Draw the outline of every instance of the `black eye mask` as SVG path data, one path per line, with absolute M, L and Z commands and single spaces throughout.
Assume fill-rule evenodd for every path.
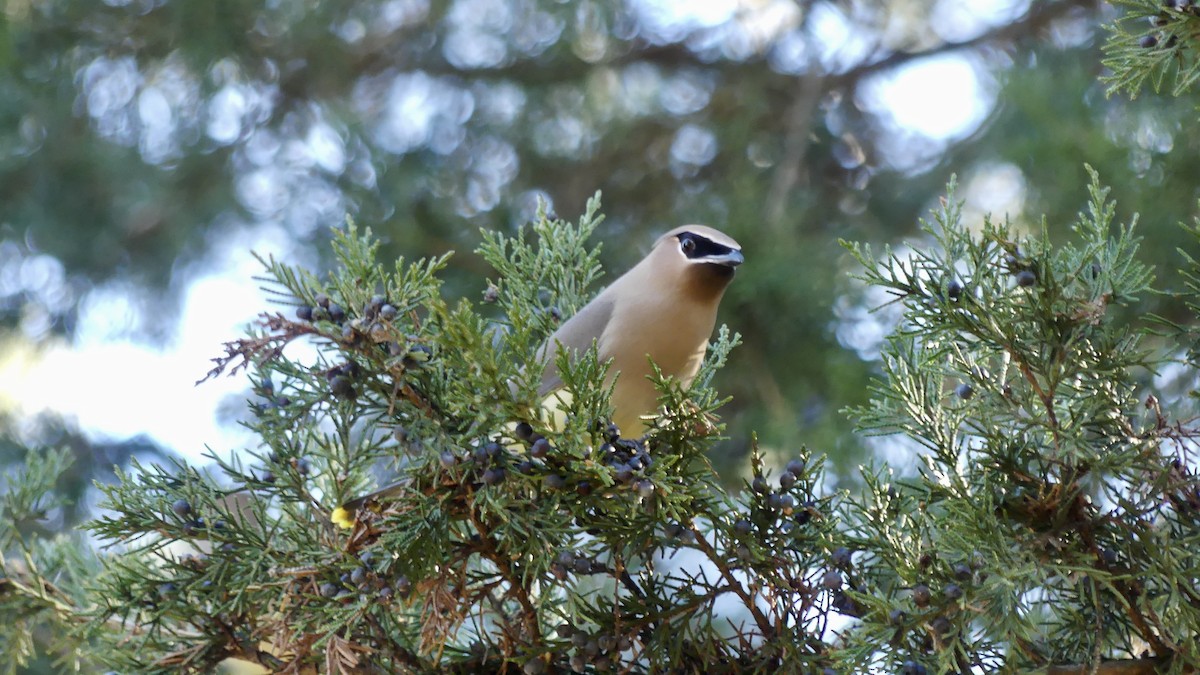
M 680 241 L 681 249 L 689 259 L 693 259 L 724 255 L 733 250 L 729 247 L 712 241 L 702 236 L 687 231 L 678 235 Z

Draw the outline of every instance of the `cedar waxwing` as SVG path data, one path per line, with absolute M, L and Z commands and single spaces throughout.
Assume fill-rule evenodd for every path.
M 714 229 L 696 224 L 674 229 L 658 239 L 649 254 L 551 334 L 537 358 L 547 364 L 538 393 L 544 397 L 561 388 L 562 381 L 554 365 L 559 348 L 567 348 L 577 353 L 588 350 L 595 339 L 600 362 L 612 360 L 607 381 L 616 380 L 611 401 L 614 408 L 614 422 L 626 437 L 637 437 L 645 433 L 644 417 L 654 413 L 659 395 L 651 379 L 650 358 L 666 376 L 672 376 L 687 388 L 702 363 L 714 327 L 720 298 L 744 259 L 737 241 Z
M 613 420 L 624 437 L 637 437 L 645 433 L 645 417 L 655 413 L 659 394 L 651 379 L 650 359 L 657 365 L 665 376 L 672 376 L 684 387 L 690 385 L 702 362 L 715 324 L 718 305 L 743 258 L 738 242 L 716 229 L 690 224 L 670 231 L 657 240 L 650 253 L 559 327 L 538 351 L 538 361 L 546 364 L 538 394 L 551 400 L 565 395 L 555 361 L 559 349 L 568 349 L 577 354 L 590 348 L 595 341 L 600 362 L 611 361 L 607 382 L 616 379 L 611 400 L 614 410 Z M 390 494 L 402 484 L 396 484 L 351 501 L 333 511 L 332 520 L 345 528 L 353 525 L 353 513 L 366 502 Z

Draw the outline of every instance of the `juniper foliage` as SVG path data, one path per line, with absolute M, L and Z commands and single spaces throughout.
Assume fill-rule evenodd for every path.
M 58 669 L 113 668 L 122 672 L 202 672 L 240 660 L 283 672 L 560 672 L 564 671 L 1184 673 L 1199 669 L 1200 481 L 1197 477 L 1196 328 L 1115 311 L 1155 290 L 1150 268 L 1138 259 L 1135 224 L 1116 225 L 1116 209 L 1094 173 L 1070 243 L 1050 246 L 1051 222 L 1032 234 L 1006 222 L 965 223 L 952 189 L 911 256 L 851 245 L 866 282 L 892 291 L 904 316 L 885 346 L 871 406 L 849 411 L 865 433 L 910 440 L 919 468 L 866 466 L 861 487 L 837 492 L 808 451 L 783 468 L 754 453 L 751 478 L 740 492 L 724 491 L 704 456 L 722 441 L 711 378 L 738 341 L 723 329 L 691 389 L 660 380 L 664 414 L 645 439 L 627 439 L 607 426 L 606 365 L 594 356 L 557 364 L 574 395 L 561 429 L 544 422 L 536 400 L 536 346 L 589 297 L 600 272 L 588 238 L 598 221 L 595 201 L 575 226 L 545 216 L 514 238 L 486 232 L 479 252 L 495 271 L 479 302 L 446 298 L 437 277 L 446 258 L 380 264 L 370 232 L 348 227 L 334 239 L 339 265 L 326 280 L 266 257 L 264 279 L 288 310 L 267 314 L 249 336 L 231 344 L 212 374 L 244 372 L 254 384 L 251 425 L 262 445 L 244 452 L 210 451 L 208 468 L 135 464 L 104 489 L 105 508 L 86 534 L 46 539 L 35 524 L 55 512 L 54 482 L 66 467 L 64 453 L 31 453 L 24 473 L 5 477 L 0 560 L 0 650 L 15 673 L 42 643 Z M 1145 31 L 1122 19 L 1111 27 L 1112 90 L 1137 93 L 1146 81 L 1182 92 L 1195 82 L 1191 4 L 1138 2 L 1128 2 L 1130 19 L 1151 19 Z M 398 477 L 398 491 L 359 510 L 349 531 L 329 521 L 334 506 Z M 1186 250 L 1190 285 L 1179 292 L 1200 308 L 1200 263 Z M 1182 381 L 1191 398 L 1157 395 L 1167 372 Z
M 883 380 L 874 388 L 871 405 L 851 412 L 868 434 L 902 434 L 922 448 L 920 472 L 898 480 L 886 468 L 868 472 L 866 497 L 852 502 L 856 517 L 847 524 L 865 554 L 861 566 L 872 586 L 854 599 L 867 608 L 863 624 L 845 650 L 859 667 L 875 662 L 883 642 L 897 647 L 886 654 L 893 666 L 912 659 L 937 672 L 1028 670 L 1078 663 L 1110 673 L 1139 662 L 1146 672 L 1186 672 L 1200 664 L 1200 597 L 1196 591 L 1197 559 L 1186 552 L 1200 547 L 1199 496 L 1195 474 L 1198 428 L 1190 415 L 1182 421 L 1161 406 L 1153 392 L 1153 369 L 1171 363 L 1169 355 L 1151 347 L 1149 320 L 1139 327 L 1113 318 L 1112 308 L 1151 291 L 1152 271 L 1138 259 L 1135 225 L 1115 226 L 1116 209 L 1093 171 L 1088 208 L 1079 214 L 1071 244 L 1048 247 L 1045 222 L 1039 237 L 1021 237 L 1013 226 L 986 218 L 978 232 L 964 226 L 952 190 L 926 231 L 934 245 L 903 258 L 888 250 L 878 260 L 869 246 L 850 246 L 865 268 L 864 281 L 887 289 L 904 305 L 903 320 L 883 350 Z
M 481 304 L 443 299 L 436 276 L 446 259 L 397 263 L 392 270 L 375 261 L 372 235 L 349 226 L 334 240 L 340 268 L 325 282 L 267 257 L 265 279 L 295 311 L 266 314 L 250 337 L 230 343 L 211 374 L 246 369 L 259 395 L 251 424 L 263 447 L 234 456 L 211 452 L 213 471 L 138 465 L 105 490 L 109 512 L 92 524 L 94 536 L 120 545 L 94 583 L 94 626 L 116 622 L 127 628 L 126 647 L 103 656 L 115 668 L 153 672 L 204 670 L 233 657 L 275 670 L 465 672 L 565 670 L 582 662 L 594 669 L 701 668 L 720 663 L 731 669 L 761 670 L 830 660 L 820 636 L 831 604 L 849 602 L 843 590 L 819 584 L 837 537 L 834 500 L 818 496 L 820 462 L 798 460 L 785 485 L 727 495 L 704 454 L 720 436 L 714 413 L 723 400 L 708 384 L 739 338 L 722 328 L 700 375 L 689 389 L 659 376 L 664 414 L 645 439 L 623 438 L 609 422 L 607 366 L 595 354 L 558 364 L 571 397 L 561 429 L 544 420 L 535 394 L 541 366 L 532 355 L 561 318 L 582 305 L 600 272 L 587 238 L 599 220 L 595 199 L 577 226 L 544 216 L 516 238 L 486 232 L 479 253 L 496 268 Z M 362 507 L 348 532 L 329 522 L 336 505 L 393 477 L 403 479 L 399 492 Z M 732 600 L 740 610 L 716 612 L 715 605 Z
M 1192 0 L 1114 0 L 1113 4 L 1121 7 L 1126 11 L 1108 27 L 1109 34 L 1104 47 L 1106 57 L 1102 63 L 1113 72 L 1104 77 L 1110 95 L 1121 91 L 1136 97 L 1148 82 L 1156 93 L 1167 89 L 1176 97 L 1191 90 L 1200 78 L 1200 63 L 1196 51 L 1197 36 L 1200 32 L 1200 6 Z
M 265 257 L 265 277 L 290 310 L 266 314 L 248 337 L 231 343 L 211 375 L 244 369 L 257 391 L 250 424 L 263 445 L 243 453 L 209 452 L 210 467 L 135 465 L 105 490 L 107 510 L 90 527 L 107 550 L 89 556 L 79 540 L 51 547 L 8 527 L 4 544 L 26 551 L 22 570 L 6 560 L 5 604 L 64 635 L 58 654 L 68 661 L 135 672 L 200 672 L 240 662 L 293 672 L 703 671 L 730 672 L 905 671 L 1185 672 L 1200 665 L 1196 548 L 1200 543 L 1200 484 L 1195 475 L 1197 426 L 1151 397 L 1153 369 L 1176 360 L 1190 337 L 1147 320 L 1132 326 L 1110 309 L 1151 291 L 1151 270 L 1138 260 L 1135 227 L 1115 225 L 1116 209 L 1094 174 L 1088 205 L 1074 225 L 1075 241 L 1055 247 L 1004 222 L 967 227 L 952 190 L 926 229 L 930 244 L 906 256 L 850 244 L 867 282 L 892 292 L 904 317 L 886 346 L 871 406 L 851 412 L 866 433 L 914 440 L 922 463 L 915 473 L 868 466 L 856 494 L 830 490 L 820 459 L 805 452 L 785 467 L 771 467 L 756 451 L 750 480 L 736 493 L 725 492 L 704 456 L 721 442 L 714 414 L 723 401 L 708 383 L 738 340 L 723 328 L 692 388 L 660 380 L 664 413 L 644 439 L 623 438 L 607 422 L 606 366 L 594 355 L 559 363 L 573 398 L 561 429 L 542 419 L 535 396 L 540 365 L 531 356 L 559 319 L 584 303 L 600 273 L 587 239 L 598 220 L 595 201 L 576 226 L 545 217 L 514 238 L 485 232 L 481 253 L 496 269 L 480 303 L 444 299 L 436 276 L 446 259 L 379 264 L 370 232 L 348 227 L 335 238 L 341 266 L 325 280 Z M 6 522 L 21 523 L 52 505 L 40 501 L 62 468 L 51 453 L 6 498 Z M 329 520 L 335 506 L 393 477 L 403 479 L 396 492 L 362 507 L 347 531 Z M 0 630 L 15 654 L 30 654 L 18 622 Z

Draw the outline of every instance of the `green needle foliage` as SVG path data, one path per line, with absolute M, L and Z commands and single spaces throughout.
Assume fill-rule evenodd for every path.
M 1200 6 L 1192 0 L 1114 0 L 1113 4 L 1125 8 L 1125 13 L 1108 28 L 1109 36 L 1104 47 L 1106 57 L 1102 63 L 1113 72 L 1102 79 L 1108 84 L 1108 94 L 1123 92 L 1135 97 L 1148 81 L 1156 93 L 1168 88 L 1175 97 L 1190 90 L 1200 78 L 1200 61 L 1195 53 L 1200 33 Z
M 94 583 L 93 627 L 121 625 L 125 647 L 100 657 L 118 669 L 156 672 L 203 671 L 234 657 L 276 670 L 458 672 L 703 668 L 772 672 L 785 663 L 816 668 L 832 661 L 821 636 L 832 605 L 852 606 L 840 584 L 822 580 L 830 551 L 838 549 L 834 500 L 818 495 L 821 463 L 798 458 L 781 486 L 768 487 L 759 459 L 754 488 L 736 496 L 725 493 L 705 455 L 720 438 L 714 411 L 725 401 L 707 385 L 739 338 L 722 328 L 697 382 L 688 390 L 660 377 L 664 414 L 646 439 L 623 438 L 610 422 L 606 368 L 593 351 L 577 362 L 559 361 L 571 397 L 561 429 L 544 422 L 535 394 L 541 366 L 532 355 L 561 318 L 584 304 L 600 271 L 587 240 L 598 220 L 595 199 L 577 226 L 541 216 L 530 232 L 511 238 L 486 232 L 480 253 L 496 270 L 481 304 L 443 299 L 436 276 L 446 259 L 380 265 L 371 235 L 349 227 L 334 238 L 339 267 L 327 282 L 267 258 L 265 281 L 296 309 L 265 315 L 249 337 L 230 343 L 210 375 L 245 368 L 259 395 L 251 425 L 263 447 L 231 458 L 212 452 L 213 470 L 137 466 L 106 491 L 108 513 L 91 524 L 95 537 L 119 545 Z M 402 481 L 392 492 L 357 509 L 349 530 L 330 521 L 338 505 L 394 478 Z
M 868 497 L 856 502 L 852 530 L 862 548 L 870 551 L 861 566 L 872 587 L 856 600 L 870 608 L 850 650 L 860 668 L 878 658 L 879 644 L 891 643 L 894 664 L 913 658 L 940 672 L 1037 668 L 1145 657 L 1145 672 L 1185 672 L 1200 665 L 1200 594 L 1195 587 L 1200 561 L 1188 551 L 1200 550 L 1200 502 L 1194 470 L 1199 428 L 1176 422 L 1151 393 L 1152 367 L 1168 361 L 1149 352 L 1147 330 L 1113 320 L 1109 309 L 1150 291 L 1151 270 L 1138 260 L 1134 226 L 1114 227 L 1115 207 L 1093 171 L 1089 205 L 1074 225 L 1075 241 L 1055 249 L 1046 246 L 1045 224 L 1039 238 L 1022 238 L 1008 225 L 986 219 L 977 233 L 963 226 L 952 192 L 926 230 L 935 245 L 903 259 L 886 250 L 878 261 L 868 246 L 850 247 L 866 269 L 864 279 L 893 293 L 904 306 L 904 319 L 884 349 L 882 381 L 874 388 L 871 405 L 852 412 L 867 433 L 901 433 L 924 449 L 918 475 L 898 480 L 881 470 L 868 477 Z
M 1185 352 L 1192 338 L 1147 319 L 1132 325 L 1111 309 L 1152 291 L 1133 226 L 1116 226 L 1116 208 L 1094 174 L 1087 207 L 1074 224 L 1074 241 L 1051 248 L 1044 230 L 1033 238 L 989 219 L 969 228 L 951 192 L 926 230 L 931 243 L 905 256 L 851 244 L 867 282 L 888 290 L 903 307 L 903 319 L 886 345 L 871 405 L 850 412 L 866 433 L 911 440 L 915 467 L 867 467 L 857 495 L 829 491 L 819 459 L 805 453 L 775 472 L 754 452 L 752 479 L 737 493 L 726 492 L 704 456 L 722 441 L 714 413 L 724 401 L 708 384 L 738 340 L 723 328 L 691 390 L 660 377 L 662 415 L 644 439 L 623 438 L 610 423 L 606 368 L 593 351 L 575 363 L 559 362 L 572 397 L 561 426 L 544 421 L 535 393 L 541 366 L 531 356 L 561 318 L 583 304 L 600 272 L 587 239 L 598 220 L 595 200 L 576 226 L 543 216 L 514 239 L 486 232 L 480 252 L 496 269 L 480 304 L 443 298 L 437 276 L 446 259 L 379 264 L 370 232 L 348 227 L 334 238 L 340 265 L 327 281 L 267 258 L 265 280 L 292 308 L 265 315 L 246 338 L 230 343 L 211 374 L 245 370 L 256 390 L 250 423 L 262 446 L 230 456 L 212 451 L 210 468 L 135 465 L 105 490 L 104 513 L 89 526 L 106 550 L 88 557 L 79 540 L 51 548 L 8 524 L 4 543 L 24 555 L 6 563 L 3 602 L 21 618 L 0 631 L 11 654 L 32 653 L 31 625 L 53 626 L 62 661 L 124 672 L 202 672 L 239 666 L 286 672 L 1019 672 L 1186 672 L 1199 666 L 1200 484 L 1195 474 L 1196 424 L 1152 395 L 1152 369 Z M 14 525 L 35 516 L 60 467 L 54 454 L 30 468 L 5 505 Z M 395 479 L 393 490 L 358 507 L 345 530 L 330 519 L 339 504 Z
M 0 653 L 6 657 L 0 661 L 0 673 L 16 673 L 37 653 L 39 643 L 51 643 L 54 647 L 48 666 L 63 672 L 79 670 L 89 662 L 85 645 L 89 631 L 86 617 L 79 607 L 87 593 L 85 582 L 100 567 L 85 542 L 77 535 L 39 536 L 39 523 L 64 506 L 63 498 L 55 490 L 57 480 L 69 469 L 71 453 L 63 448 L 27 453 L 24 471 L 3 478 L 5 488 L 0 497 L 0 608 L 6 620 L 0 626 Z

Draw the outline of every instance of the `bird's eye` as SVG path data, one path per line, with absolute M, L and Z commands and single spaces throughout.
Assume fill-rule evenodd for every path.
M 695 253 L 697 246 L 695 240 L 689 237 L 681 238 L 680 247 L 685 256 L 691 257 Z

